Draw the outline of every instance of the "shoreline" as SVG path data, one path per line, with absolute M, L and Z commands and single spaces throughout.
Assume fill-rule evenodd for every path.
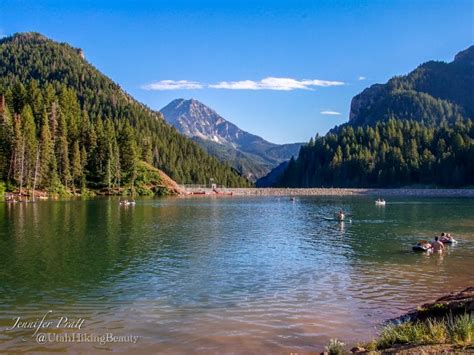
M 427 322 L 435 322 L 439 325 L 444 325 L 449 328 L 448 319 L 452 321 L 457 317 L 465 315 L 473 319 L 474 315 L 474 286 L 471 285 L 459 291 L 446 294 L 432 301 L 414 307 L 409 311 L 395 318 L 386 320 L 382 325 L 395 327 L 412 324 L 427 324 Z M 415 354 L 438 353 L 474 353 L 474 340 L 471 336 L 467 335 L 470 340 L 466 342 L 449 340 L 445 338 L 443 342 L 439 342 L 439 339 L 430 338 L 431 341 L 418 341 L 405 341 L 401 342 L 395 341 L 388 346 L 378 347 L 377 342 L 381 337 L 380 333 L 379 336 L 364 345 L 357 345 L 350 350 L 351 353 L 358 354 L 383 354 L 387 353 L 394 354 Z M 429 336 L 438 335 L 434 333 Z
M 186 196 L 200 196 L 204 197 L 211 196 L 306 196 L 367 196 L 381 197 L 392 196 L 427 197 L 457 197 L 474 198 L 474 189 L 447 189 L 395 188 L 302 188 L 219 188 L 215 190 L 209 188 L 180 186 Z

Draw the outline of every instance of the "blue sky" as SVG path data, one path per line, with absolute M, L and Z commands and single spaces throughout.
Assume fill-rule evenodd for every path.
M 83 49 L 88 60 L 139 100 L 154 109 L 159 109 L 175 98 L 196 98 L 242 128 L 277 143 L 305 141 L 317 133 L 323 134 L 335 125 L 347 121 L 351 98 L 369 85 L 387 80 L 394 75 L 405 74 L 420 64 L 431 59 L 450 61 L 457 52 L 473 44 L 473 0 L 347 1 L 277 1 L 182 1 L 20 1 L 0 0 L 0 35 L 9 35 L 17 32 L 34 31 Z

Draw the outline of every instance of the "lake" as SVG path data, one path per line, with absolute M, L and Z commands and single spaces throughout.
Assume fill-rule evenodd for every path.
M 351 345 L 375 336 L 379 323 L 441 295 L 472 285 L 474 278 L 474 200 L 454 198 L 391 198 L 385 207 L 377 207 L 370 197 L 300 197 L 293 202 L 284 197 L 230 197 L 226 198 L 180 198 L 140 199 L 134 207 L 119 206 L 117 199 L 71 200 L 16 204 L 0 203 L 0 351 L 75 350 L 84 351 L 97 349 L 161 351 L 167 353 L 205 352 L 263 352 L 322 351 L 330 338 L 336 337 Z M 135 335 L 140 337 L 137 344 L 36 343 L 32 329 L 9 329 L 17 316 L 31 321 L 41 318 L 50 310 L 49 318 L 85 319 L 81 332 L 94 334 Z M 418 254 L 411 251 L 411 245 L 419 239 L 429 239 L 443 231 L 452 232 L 459 241 L 443 255 Z M 341 207 L 352 215 L 352 222 L 341 223 L 323 220 Z M 58 334 L 69 331 L 61 328 L 50 330 Z

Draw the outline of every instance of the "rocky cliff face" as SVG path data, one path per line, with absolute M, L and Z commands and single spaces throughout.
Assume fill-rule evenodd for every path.
M 374 104 L 378 98 L 378 97 L 384 90 L 384 86 L 381 84 L 374 84 L 368 88 L 364 89 L 361 93 L 355 96 L 351 101 L 349 120 L 352 120 L 360 116 L 362 112 L 362 110 L 367 108 Z

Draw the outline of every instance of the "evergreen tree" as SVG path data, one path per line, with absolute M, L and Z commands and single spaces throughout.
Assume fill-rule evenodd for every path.
M 83 167 L 83 163 L 81 157 L 81 152 L 79 146 L 79 142 L 75 141 L 73 145 L 72 157 L 71 166 L 71 170 L 72 174 L 71 178 L 72 184 L 72 188 L 74 195 L 76 192 L 76 186 L 81 185 L 82 183 Z
M 339 131 L 330 133 L 301 148 L 297 161 L 291 161 L 280 180 L 279 186 L 300 187 L 334 186 L 349 187 L 393 187 L 416 184 L 431 184 L 456 187 L 474 184 L 473 168 L 474 164 L 474 126 L 471 120 L 459 120 L 454 123 L 435 127 L 428 127 L 418 122 L 392 119 L 385 122 L 379 122 L 373 127 L 360 127 L 355 131 L 350 127 L 344 127 Z
M 13 138 L 13 132 L 14 134 L 12 117 L 9 109 L 7 105 L 6 106 L 5 96 L 0 96 L 0 180 L 7 180 L 8 171 L 10 164 L 10 159 L 12 154 Z
M 58 171 L 58 175 L 61 182 L 67 189 L 70 183 L 71 179 L 70 165 L 69 154 L 69 150 L 67 136 L 67 128 L 66 121 L 64 116 L 60 115 L 58 122 L 57 135 L 55 142 L 55 147 L 57 159 Z
M 46 111 L 44 111 L 40 136 L 40 166 L 39 171 L 40 177 L 39 186 L 44 188 L 51 189 L 58 184 L 57 177 L 57 166 L 55 153 L 54 148 L 54 144 L 52 140 L 50 131 L 49 126 L 49 120 Z
M 75 49 L 65 44 L 56 43 L 36 33 L 26 33 L 0 39 L 0 96 L 5 96 L 5 104 L 12 117 L 13 132 L 8 153 L 1 153 L 0 161 L 3 166 L 0 171 L 2 177 L 15 184 L 19 184 L 21 163 L 26 151 L 21 113 L 25 106 L 29 105 L 37 132 L 41 132 L 37 140 L 41 141 L 45 109 L 48 117 L 48 125 L 57 165 L 57 181 L 54 188 L 70 187 L 74 144 L 78 141 L 82 159 L 86 163 L 81 184 L 100 189 L 107 186 L 107 174 L 110 166 L 111 185 L 118 184 L 123 177 L 129 185 L 130 169 L 127 174 L 120 168 L 130 163 L 129 154 L 124 154 L 110 139 L 106 139 L 106 121 L 110 121 L 114 128 L 115 142 L 128 124 L 135 137 L 142 137 L 133 143 L 137 161 L 145 161 L 164 171 L 179 183 L 191 183 L 206 184 L 212 176 L 221 184 L 229 186 L 249 186 L 248 182 L 228 166 L 209 156 L 191 140 L 177 133 L 175 129 L 167 125 L 160 114 L 135 101 L 116 84 L 82 59 Z M 44 146 L 40 145 L 39 183 L 45 184 L 42 173 L 48 164 L 42 162 Z M 87 151 L 87 159 L 82 158 L 82 147 Z M 121 162 L 124 156 L 128 162 Z
M 36 162 L 37 158 L 37 150 L 36 127 L 33 115 L 33 113 L 28 103 L 23 107 L 21 115 L 22 121 L 22 125 L 21 129 L 23 134 L 23 138 L 24 146 L 22 160 L 22 175 L 25 183 L 28 188 L 32 187 Z
M 126 122 L 124 126 L 121 131 L 119 139 L 120 155 L 121 168 L 123 177 L 123 181 L 124 180 L 129 183 L 133 188 L 137 173 L 138 155 L 136 140 L 132 127 Z

